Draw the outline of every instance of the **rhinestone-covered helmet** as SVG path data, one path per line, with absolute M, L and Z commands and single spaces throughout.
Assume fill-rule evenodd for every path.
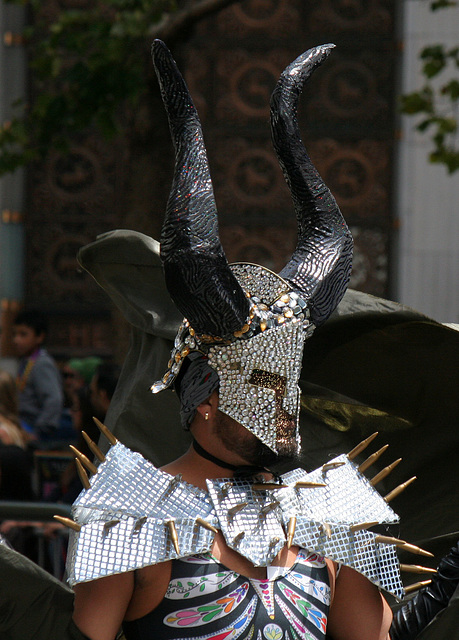
M 334 45 L 322 45 L 300 55 L 282 74 L 271 97 L 271 121 L 273 145 L 292 195 L 298 223 L 298 243 L 290 261 L 278 275 L 259 265 L 244 263 L 228 264 L 219 239 L 217 212 L 200 122 L 186 85 L 169 51 L 160 40 L 153 43 L 152 53 L 176 153 L 175 171 L 161 236 L 161 255 L 168 290 L 177 307 L 185 316 L 177 334 L 166 374 L 151 389 L 155 393 L 171 386 L 175 381 L 183 363 L 191 352 L 202 352 L 219 377 L 219 409 L 245 427 L 277 454 L 284 439 L 292 437 L 292 423 L 299 448 L 298 420 L 300 403 L 298 381 L 301 369 L 304 342 L 314 329 L 328 318 L 343 296 L 349 279 L 352 260 L 352 238 L 334 198 L 314 167 L 301 140 L 296 116 L 298 99 L 305 81 L 329 54 Z

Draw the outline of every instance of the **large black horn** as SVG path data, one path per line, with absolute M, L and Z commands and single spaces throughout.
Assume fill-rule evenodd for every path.
M 334 45 L 326 44 L 306 51 L 284 70 L 271 97 L 271 121 L 273 144 L 280 164 L 292 195 L 298 223 L 298 241 L 293 257 L 279 274 L 302 292 L 308 302 L 313 322 L 318 325 L 325 321 L 340 301 L 345 292 L 349 279 L 352 262 L 352 237 L 334 198 L 313 165 L 302 142 L 297 121 L 297 107 L 300 94 L 305 82 L 316 68 L 327 58 Z
M 245 324 L 249 311 L 249 303 L 242 289 L 230 269 L 219 239 L 217 213 L 200 121 L 186 85 L 169 51 L 163 42 L 156 40 L 152 47 L 152 55 L 161 90 L 162 97 L 168 116 L 171 135 L 175 149 L 175 171 L 161 236 L 161 256 L 163 263 L 167 288 L 175 304 L 188 320 L 197 333 L 225 337 L 240 329 Z

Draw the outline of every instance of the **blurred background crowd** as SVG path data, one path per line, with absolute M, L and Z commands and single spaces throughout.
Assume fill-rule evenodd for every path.
M 70 504 L 76 499 L 82 488 L 75 461 L 69 445 L 73 445 L 90 458 L 92 454 L 84 437 L 83 431 L 95 442 L 98 438 L 98 431 L 93 416 L 103 422 L 118 380 L 119 365 L 96 356 L 73 358 L 57 363 L 46 350 L 47 318 L 39 311 L 23 309 L 15 318 L 13 328 L 13 345 L 16 356 L 17 372 L 15 376 L 8 371 L 0 369 L 0 501 L 50 502 Z M 0 522 L 0 531 L 13 546 L 33 559 L 37 559 L 37 528 L 42 536 L 51 540 L 63 525 L 37 522 L 4 520 Z

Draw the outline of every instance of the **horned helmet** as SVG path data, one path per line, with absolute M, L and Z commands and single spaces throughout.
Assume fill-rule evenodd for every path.
M 292 196 L 298 227 L 297 246 L 288 264 L 277 274 L 260 265 L 245 263 L 228 264 L 219 238 L 217 211 L 200 121 L 186 85 L 169 51 L 162 41 L 156 40 L 151 50 L 175 150 L 175 170 L 161 237 L 161 255 L 167 288 L 178 309 L 185 317 L 178 331 L 166 374 L 151 387 L 154 393 L 172 386 L 185 360 L 194 352 L 202 353 L 219 376 L 219 409 L 242 425 L 277 454 L 286 439 L 294 436 L 299 450 L 300 375 L 304 342 L 330 315 L 344 295 L 349 279 L 352 261 L 352 237 L 334 198 L 314 167 L 301 140 L 297 119 L 298 100 L 304 83 L 329 54 L 334 45 L 322 45 L 306 51 L 284 70 L 271 96 L 271 128 L 273 145 Z

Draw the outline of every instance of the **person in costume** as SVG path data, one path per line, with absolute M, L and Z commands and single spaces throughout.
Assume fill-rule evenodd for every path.
M 82 475 L 85 489 L 74 505 L 69 560 L 69 579 L 76 592 L 74 621 L 65 626 L 57 608 L 70 611 L 70 592 L 51 583 L 41 599 L 50 608 L 42 623 L 51 638 L 113 639 L 123 619 L 127 638 L 249 639 L 344 638 L 388 638 L 391 614 L 377 587 L 403 596 L 395 547 L 403 543 L 388 535 L 390 524 L 399 522 L 395 513 L 364 476 L 354 460 L 363 447 L 329 461 L 310 474 L 298 468 L 279 477 L 267 468 L 281 456 L 294 456 L 298 451 L 299 378 L 304 340 L 330 315 L 345 291 L 350 268 L 352 240 L 338 208 L 306 155 L 297 131 L 295 107 L 302 84 L 331 49 L 322 46 L 305 53 L 285 71 L 273 95 L 273 140 L 292 192 L 299 224 L 299 242 L 293 258 L 279 276 L 257 265 L 228 266 L 218 239 L 216 214 L 199 122 L 186 88 L 165 46 L 157 41 L 154 47 L 154 57 L 177 151 L 177 170 L 167 213 L 161 246 L 167 285 L 174 302 L 186 318 L 178 332 L 166 375 L 152 388 L 156 393 L 174 384 L 181 401 L 182 424 L 189 426 L 196 442 L 184 456 L 160 469 L 106 432 L 112 446 L 105 454 L 93 445 L 100 466 L 82 460 L 94 475 L 90 480 Z M 390 629 L 391 640 L 414 639 L 439 609 L 444 609 L 458 583 L 457 549 L 443 563 L 437 576 L 409 610 L 404 609 Z M 19 607 L 9 606 L 4 627 L 8 640 L 21 639 L 19 627 L 27 628 Z M 44 576 L 27 572 L 31 592 Z M 124 236 L 131 249 L 144 240 L 135 235 Z M 60 620 L 59 636 L 54 636 L 50 621 L 54 615 Z M 138 308 L 128 310 L 141 330 Z M 11 553 L 0 546 L 0 557 L 9 563 Z M 380 523 L 386 535 L 372 532 Z
M 128 640 L 154 638 L 307 638 L 376 639 L 388 638 L 392 613 L 377 587 L 382 587 L 399 597 L 403 595 L 395 549 L 398 540 L 371 531 L 371 526 L 397 524 L 397 516 L 364 476 L 353 460 L 358 451 L 334 459 L 310 474 L 298 469 L 279 477 L 266 466 L 298 455 L 299 376 L 304 342 L 329 316 L 345 293 L 351 267 L 352 239 L 334 199 L 311 164 L 299 136 L 295 114 L 298 97 L 305 80 L 328 55 L 332 46 L 317 47 L 302 55 L 284 71 L 272 97 L 273 143 L 293 196 L 299 228 L 298 248 L 279 276 L 256 264 L 228 265 L 220 244 L 216 211 L 199 120 L 186 87 L 166 47 L 157 41 L 152 50 L 177 156 L 175 176 L 162 233 L 161 254 L 167 287 L 175 304 L 185 317 L 177 334 L 166 374 L 152 388 L 154 394 L 174 385 L 180 398 L 182 424 L 190 429 L 194 443 L 182 457 L 159 469 L 114 439 L 106 456 L 99 451 L 100 468 L 74 505 L 68 577 L 76 592 L 75 623 L 89 638 L 112 640 L 121 624 Z

